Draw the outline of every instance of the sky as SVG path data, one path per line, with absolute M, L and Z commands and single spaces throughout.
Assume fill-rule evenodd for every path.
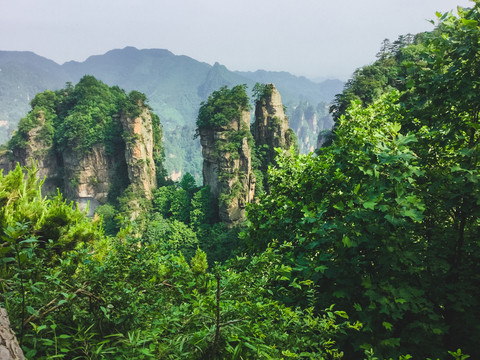
M 435 13 L 453 10 L 455 14 L 457 6 L 469 7 L 474 3 L 467 0 L 106 0 L 0 0 L 0 50 L 32 51 L 61 64 L 69 60 L 83 61 L 89 56 L 103 54 L 110 50 L 132 46 L 141 49 L 157 48 L 169 50 L 177 55 L 187 55 L 197 60 L 212 64 L 219 62 L 231 70 L 250 71 L 261 69 L 272 71 L 287 71 L 293 74 L 313 78 L 333 78 L 348 79 L 355 69 L 373 62 L 383 40 L 387 38 L 393 41 L 400 35 L 432 30 L 434 26 L 428 21 L 436 19 Z

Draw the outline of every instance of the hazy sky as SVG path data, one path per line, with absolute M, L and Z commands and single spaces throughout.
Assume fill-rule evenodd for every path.
M 211 64 L 217 61 L 233 70 L 251 71 L 259 69 L 290 72 L 294 74 L 312 77 L 333 77 L 348 78 L 356 68 L 367 64 L 373 61 L 383 39 L 395 40 L 398 35 L 432 30 L 434 26 L 427 21 L 435 18 L 435 12 L 454 10 L 455 15 L 457 5 L 470 6 L 472 2 L 467 0 L 108 0 L 0 0 L 0 50 L 29 50 L 60 63 L 71 60 L 84 61 L 88 56 L 102 54 L 112 49 L 133 46 L 140 48 L 158 48 L 167 49 L 178 55 L 186 55 Z

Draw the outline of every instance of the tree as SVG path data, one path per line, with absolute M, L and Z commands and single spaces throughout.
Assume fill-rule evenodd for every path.
M 157 219 L 158 232 L 147 239 L 129 237 L 122 231 L 114 238 L 105 238 L 95 222 L 62 201 L 48 201 L 40 197 L 41 184 L 35 176 L 34 169 L 25 174 L 18 168 L 4 177 L 0 175 L 0 199 L 2 228 L 0 265 L 2 272 L 0 306 L 8 309 L 12 320 L 12 327 L 19 336 L 26 358 L 44 359 L 59 358 L 128 358 L 136 359 L 157 358 L 195 359 L 216 358 L 267 358 L 294 357 L 300 352 L 312 359 L 337 358 L 342 357 L 333 339 L 341 332 L 359 329 L 359 324 L 349 322 L 345 313 L 331 308 L 317 316 L 310 310 L 288 307 L 269 297 L 274 283 L 288 279 L 291 269 L 281 266 L 281 259 L 274 247 L 254 259 L 240 258 L 226 267 L 217 266 L 210 273 L 205 253 L 197 249 L 195 234 L 184 224 L 176 220 Z M 60 248 L 51 234 L 47 245 L 45 227 L 63 234 L 64 245 Z M 189 252 L 190 265 L 178 250 Z M 75 247 L 65 246 L 68 242 L 76 241 Z M 84 238 L 77 238 L 78 231 L 82 232 Z M 156 234 L 165 238 L 156 240 Z
M 384 356 L 397 356 L 402 353 L 412 353 L 417 357 L 439 356 L 459 347 L 473 356 L 478 356 L 475 338 L 479 336 L 477 323 L 480 293 L 477 287 L 480 255 L 478 236 L 480 229 L 478 144 L 480 140 L 478 121 L 478 73 L 479 6 L 477 2 L 471 10 L 459 10 L 459 17 L 439 14 L 441 22 L 435 32 L 422 36 L 422 45 L 416 44 L 400 49 L 408 56 L 401 65 L 401 92 L 389 94 L 368 79 L 359 88 L 378 95 L 361 103 L 357 101 L 340 112 L 332 145 L 320 150 L 317 157 L 286 155 L 278 159 L 279 167 L 271 171 L 272 194 L 248 208 L 249 227 L 244 236 L 250 247 L 261 251 L 272 239 L 295 244 L 294 250 L 285 253 L 284 263 L 295 269 L 293 276 L 300 280 L 314 282 L 317 307 L 334 302 L 364 324 L 362 334 L 345 342 L 359 348 L 373 347 Z M 285 294 L 285 301 L 305 301 L 307 292 Z M 400 74 L 397 70 L 384 69 L 386 74 Z M 352 94 L 348 87 L 342 96 Z M 386 83 L 396 80 L 389 76 Z
M 203 128 L 215 128 L 225 126 L 230 123 L 231 120 L 240 117 L 241 111 L 249 109 L 249 100 L 246 91 L 246 85 L 238 85 L 230 89 L 223 87 L 219 90 L 212 93 L 206 102 L 202 102 L 198 114 L 196 123 L 197 127 L 196 134 L 195 136 L 199 136 L 199 131 Z
M 192 228 L 198 231 L 214 223 L 214 209 L 215 208 L 213 196 L 211 193 L 209 186 L 203 187 L 194 194 L 191 203 L 190 219 Z
M 399 321 L 406 314 L 412 312 L 421 319 L 425 311 L 414 310 L 423 300 L 416 296 L 418 288 L 410 274 L 421 267 L 421 259 L 415 255 L 415 226 L 422 219 L 423 203 L 416 193 L 418 178 L 421 174 L 414 155 L 408 148 L 409 143 L 415 141 L 414 136 L 401 136 L 393 98 L 384 98 L 369 109 L 362 109 L 359 104 L 350 110 L 347 117 L 340 119 L 336 140 L 330 148 L 322 149 L 318 156 L 289 154 L 277 156 L 278 167 L 270 170 L 271 194 L 248 208 L 249 227 L 245 236 L 250 246 L 262 250 L 270 240 L 293 243 L 294 247 L 285 257 L 284 263 L 296 270 L 291 277 L 298 277 L 298 281 L 312 281 L 315 298 L 315 303 L 320 309 L 333 302 L 366 325 L 362 334 L 345 342 L 357 347 L 375 347 L 378 352 L 393 355 L 400 339 L 406 343 L 410 341 L 409 333 Z M 299 291 L 286 294 L 286 302 L 306 304 L 307 294 Z M 395 332 L 386 331 L 385 326 L 391 325 Z M 392 261 L 392 254 L 398 254 L 396 260 Z
M 0 174 L 0 256 L 1 286 L 0 303 L 8 312 L 12 320 L 12 326 L 17 334 L 22 345 L 29 343 L 32 337 L 31 328 L 54 309 L 62 306 L 62 298 L 73 299 L 76 283 L 70 279 L 81 262 L 79 258 L 73 255 L 88 244 L 103 239 L 103 234 L 98 219 L 92 221 L 70 203 L 66 202 L 60 194 L 49 200 L 42 197 L 41 192 L 42 183 L 37 176 L 37 170 L 34 166 L 27 168 L 18 167 L 6 175 Z M 59 280 L 58 266 L 62 268 L 63 282 Z M 26 357 L 30 358 L 36 354 L 26 351 Z
M 427 264 L 436 264 L 434 259 L 441 259 L 436 268 L 430 265 L 431 284 L 445 284 L 440 288 L 433 285 L 431 292 L 440 313 L 445 319 L 449 331 L 444 333 L 445 343 L 451 346 L 460 346 L 464 349 L 470 348 L 472 336 L 478 336 L 470 319 L 480 316 L 475 298 L 478 294 L 478 288 L 471 283 L 472 279 L 478 278 L 478 260 L 480 256 L 478 239 L 480 208 L 479 172 L 480 168 L 478 144 L 480 140 L 479 124 L 480 104 L 480 90 L 477 84 L 480 64 L 479 54 L 480 25 L 479 3 L 475 2 L 472 9 L 459 9 L 458 17 L 448 14 L 437 14 L 440 21 L 438 32 L 427 39 L 426 44 L 429 50 L 417 63 L 410 64 L 411 88 L 402 96 L 402 102 L 409 113 L 404 125 L 406 129 L 423 134 L 414 148 L 425 172 L 425 181 L 421 183 L 426 205 L 424 229 L 420 229 L 428 245 L 429 253 Z M 478 351 L 472 351 L 471 356 L 479 356 Z

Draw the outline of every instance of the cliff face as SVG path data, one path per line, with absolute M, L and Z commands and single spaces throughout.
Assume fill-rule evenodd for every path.
M 322 102 L 314 106 L 308 102 L 303 102 L 291 110 L 289 118 L 290 126 L 297 135 L 299 148 L 300 152 L 303 153 L 313 152 L 317 147 L 317 134 L 322 131 L 332 129 L 333 123 L 329 111 L 329 107 L 327 103 Z
M 24 166 L 29 166 L 33 160 L 37 163 L 38 173 L 40 178 L 46 177 L 42 191 L 44 195 L 56 192 L 59 187 L 67 199 L 75 201 L 81 209 L 86 209 L 88 204 L 89 216 L 93 215 L 95 208 L 107 202 L 107 198 L 112 188 L 120 183 L 122 188 L 131 183 L 133 190 L 143 194 L 146 198 L 151 199 L 152 191 L 156 186 L 156 173 L 155 164 L 153 159 L 154 147 L 152 120 L 149 110 L 145 107 L 141 107 L 141 114 L 137 117 L 120 116 L 119 120 L 122 124 L 126 140 L 124 149 L 120 152 L 114 153 L 108 153 L 104 144 L 96 143 L 88 152 L 82 153 L 76 152 L 72 149 L 67 149 L 61 153 L 55 153 L 52 142 L 48 142 L 41 136 L 45 131 L 45 120 L 43 112 L 39 112 L 37 117 L 38 125 L 29 130 L 25 137 L 25 144 L 16 148 L 11 152 L 7 152 L 0 156 L 0 168 L 7 172 L 13 169 L 17 162 Z
M 128 170 L 128 176 L 131 184 L 134 191 L 139 190 L 144 193 L 147 198 L 151 199 L 153 190 L 155 189 L 157 184 L 155 166 L 153 155 L 154 142 L 153 139 L 153 130 L 151 114 L 147 108 L 143 108 L 141 113 L 138 117 L 121 116 L 120 120 L 127 138 L 126 143 L 125 158 Z
M 307 123 L 309 132 L 308 130 L 304 136 L 303 135 L 304 140 L 304 144 L 305 150 L 309 152 L 314 152 L 315 148 L 313 144 L 311 144 L 313 139 L 313 135 L 318 133 L 318 125 L 317 114 L 309 107 L 304 113 L 304 121 Z M 310 143 L 310 146 L 306 145 Z
M 269 162 L 273 162 L 273 160 L 275 153 L 273 149 L 277 147 L 284 148 L 289 148 L 291 144 L 291 141 L 289 137 L 289 121 L 285 114 L 280 94 L 273 84 L 266 84 L 264 94 L 256 104 L 254 130 L 255 142 L 257 146 L 267 145 L 269 149 L 267 157 Z
M 19 147 L 14 149 L 10 157 L 11 161 L 8 167 L 8 171 L 13 169 L 16 165 L 17 161 L 22 166 L 30 166 L 33 159 L 37 164 L 39 178 L 41 179 L 45 177 L 45 181 L 41 191 L 45 194 L 54 192 L 59 185 L 58 171 L 59 169 L 56 155 L 52 149 L 52 145 L 51 141 L 48 141 L 43 133 L 45 128 L 45 115 L 43 111 L 39 111 L 36 115 L 37 125 L 28 131 L 26 135 L 26 145 L 23 147 Z
M 245 220 L 245 207 L 247 202 L 253 201 L 255 190 L 255 177 L 252 171 L 251 160 L 251 150 L 248 140 L 250 116 L 249 111 L 242 111 L 239 118 L 232 119 L 228 125 L 219 127 L 215 129 L 200 129 L 200 136 L 204 161 L 203 166 L 203 173 L 204 185 L 209 185 L 212 193 L 219 203 L 219 219 L 228 225 L 234 225 Z
M 101 144 L 95 144 L 90 152 L 80 156 L 72 151 L 67 151 L 62 154 L 64 174 L 63 183 L 63 188 L 65 196 L 69 199 L 76 201 L 81 209 L 85 209 L 89 202 L 89 216 L 93 215 L 95 208 L 102 204 L 106 203 L 111 184 L 111 180 L 114 175 L 113 170 L 115 162 L 113 158 L 106 155 L 105 146 Z
M 254 133 L 255 143 L 257 147 L 261 163 L 260 169 L 265 175 L 269 165 L 274 163 L 276 153 L 275 148 L 289 149 L 292 145 L 295 146 L 296 139 L 295 135 L 289 126 L 289 120 L 285 114 L 280 94 L 273 84 L 267 84 L 264 88 L 262 96 L 256 102 L 255 114 Z M 265 180 L 264 186 L 268 192 L 268 185 Z

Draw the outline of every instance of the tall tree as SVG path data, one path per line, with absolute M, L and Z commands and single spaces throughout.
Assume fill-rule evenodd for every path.
M 252 248 L 263 249 L 269 241 L 293 242 L 294 249 L 285 253 L 285 263 L 293 267 L 300 281 L 312 281 L 317 306 L 334 303 L 365 324 L 362 335 L 345 341 L 358 349 L 372 347 L 386 358 L 408 352 L 418 357 L 439 356 L 459 347 L 474 357 L 480 356 L 476 343 L 480 333 L 476 319 L 480 318 L 479 304 L 480 223 L 479 150 L 480 134 L 479 115 L 480 24 L 479 2 L 471 9 L 459 11 L 459 16 L 438 13 L 440 24 L 434 32 L 424 35 L 422 46 L 411 45 L 401 50 L 410 56 L 401 63 L 403 78 L 387 78 L 386 83 L 400 82 L 402 92 L 388 94 L 389 88 L 379 87 L 368 79 L 358 89 L 377 96 L 353 103 L 340 112 L 332 145 L 320 151 L 317 157 L 287 155 L 278 159 L 279 168 L 271 170 L 272 194 L 248 209 L 250 225 L 244 237 Z M 308 291 L 286 294 L 286 301 L 306 301 Z M 399 72 L 386 68 L 384 73 L 398 76 Z M 350 88 L 343 95 L 353 94 Z

